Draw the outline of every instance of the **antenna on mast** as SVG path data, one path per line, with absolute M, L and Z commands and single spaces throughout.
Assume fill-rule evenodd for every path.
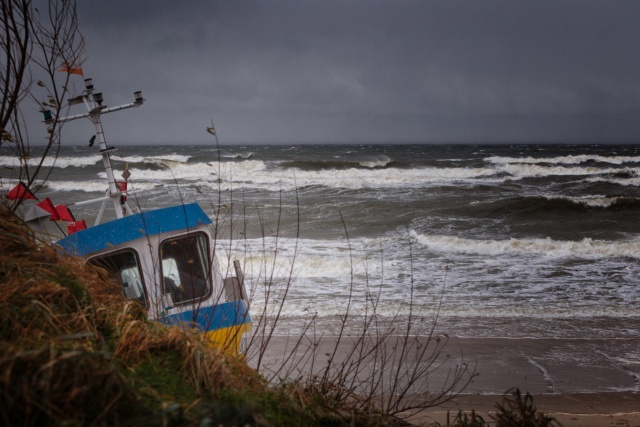
M 104 198 L 97 199 L 85 202 L 76 203 L 76 205 L 99 201 L 103 201 L 96 221 L 96 225 L 100 223 L 107 202 L 111 200 L 113 204 L 115 212 L 117 218 L 121 218 L 126 214 L 131 216 L 132 212 L 124 197 L 126 190 L 119 187 L 116 182 L 111 165 L 110 154 L 115 148 L 111 147 L 107 147 L 101 122 L 101 115 L 125 109 L 142 106 L 144 99 L 141 91 L 134 92 L 134 102 L 113 107 L 108 107 L 103 104 L 104 100 L 101 92 L 94 93 L 94 87 L 91 77 L 85 80 L 85 89 L 82 94 L 73 98 L 68 101 L 69 105 L 84 104 L 87 110 L 86 113 L 54 119 L 50 110 L 44 111 L 45 123 L 49 124 L 57 120 L 58 124 L 81 118 L 88 118 L 94 124 L 96 132 L 89 142 L 91 147 L 97 138 L 99 145 L 99 151 L 102 155 L 103 165 L 107 176 L 108 188 Z

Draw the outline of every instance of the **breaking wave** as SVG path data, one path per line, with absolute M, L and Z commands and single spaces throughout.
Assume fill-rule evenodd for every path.
M 547 212 L 555 210 L 580 211 L 586 211 L 590 209 L 605 209 L 618 210 L 628 208 L 635 208 L 640 207 L 640 199 L 632 197 L 596 195 L 574 197 L 570 196 L 552 195 L 546 196 L 531 196 L 497 200 L 487 203 L 473 202 L 469 204 L 475 212 L 490 215 L 495 212 L 501 214 L 505 212 L 518 213 Z
M 550 239 L 524 239 L 492 240 L 475 240 L 451 236 L 418 234 L 415 230 L 411 230 L 410 234 L 417 242 L 433 251 L 439 252 L 452 253 L 474 254 L 486 256 L 515 255 L 541 255 L 553 258 L 563 258 L 576 257 L 597 259 L 601 258 L 624 257 L 640 259 L 640 240 L 616 242 L 604 241 L 587 238 L 580 241 L 558 241 Z
M 527 157 L 521 158 L 516 157 L 494 156 L 488 157 L 484 159 L 487 162 L 494 164 L 510 164 L 514 163 L 527 164 L 568 164 L 572 165 L 593 162 L 606 163 L 618 165 L 629 163 L 640 163 L 640 156 L 605 156 L 584 154 L 586 155 L 571 155 L 554 157 L 542 158 Z
M 371 169 L 384 168 L 393 163 L 393 160 L 387 156 L 382 154 L 376 155 L 366 155 L 359 159 L 344 159 L 322 160 L 293 160 L 282 163 L 282 167 L 286 169 L 297 169 L 303 171 L 340 170 L 354 169 Z
M 45 158 L 42 164 L 45 167 L 54 167 L 64 169 L 70 167 L 82 167 L 96 165 L 103 159 L 100 155 L 91 155 L 86 157 L 64 156 L 55 157 L 51 156 Z M 0 166 L 10 167 L 13 168 L 20 167 L 20 163 L 18 158 L 14 156 L 0 156 Z M 36 157 L 27 159 L 27 163 L 29 167 L 34 167 L 38 165 L 41 159 Z

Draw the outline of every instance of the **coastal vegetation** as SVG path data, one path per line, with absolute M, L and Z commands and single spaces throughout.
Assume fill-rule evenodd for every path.
M 507 392 L 501 403 L 495 403 L 495 412 L 487 416 L 487 420 L 473 409 L 469 412 L 459 411 L 453 420 L 447 417 L 446 427 L 483 427 L 487 426 L 504 427 L 557 427 L 562 425 L 555 418 L 538 411 L 533 402 L 533 398 L 528 392 L 523 396 L 519 389 L 513 389 Z M 444 427 L 436 422 L 433 427 Z

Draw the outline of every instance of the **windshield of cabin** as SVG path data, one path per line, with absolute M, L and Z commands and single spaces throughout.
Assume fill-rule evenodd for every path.
M 211 266 L 208 254 L 208 240 L 206 235 L 202 233 L 197 233 L 175 239 L 166 240 L 161 244 L 160 249 L 164 294 L 171 294 L 172 300 L 174 304 L 203 299 L 211 292 Z
M 131 250 L 127 250 L 120 252 L 90 259 L 88 263 L 106 269 L 121 285 L 125 295 L 128 299 L 137 301 L 147 307 L 147 294 L 143 282 L 137 253 Z

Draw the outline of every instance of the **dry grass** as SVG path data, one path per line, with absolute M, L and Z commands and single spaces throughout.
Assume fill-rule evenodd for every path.
M 63 257 L 52 247 L 38 243 L 28 228 L 6 210 L 0 208 L 0 231 L 2 251 L 0 257 L 0 421 L 4 425 L 29 425 L 57 423 L 70 418 L 80 423 L 121 423 L 126 419 L 150 415 L 161 402 L 152 399 L 166 400 L 166 391 L 140 392 L 151 380 L 144 378 L 143 367 L 152 360 L 159 365 L 154 375 L 162 375 L 162 369 L 177 372 L 180 387 L 188 386 L 194 398 L 211 397 L 228 387 L 259 383 L 259 380 L 246 381 L 256 375 L 242 366 L 243 362 L 229 360 L 213 348 L 206 346 L 200 335 L 192 331 L 149 322 L 142 307 L 125 299 L 119 287 L 100 270 L 86 267 L 81 259 Z
M 3 425 L 51 425 L 64 423 L 71 424 L 122 424 L 126 420 L 146 415 L 145 409 L 135 391 L 124 376 L 102 355 L 80 348 L 58 348 L 52 344 L 36 350 L 26 351 L 13 348 L 3 348 L 0 355 L 0 420 Z

